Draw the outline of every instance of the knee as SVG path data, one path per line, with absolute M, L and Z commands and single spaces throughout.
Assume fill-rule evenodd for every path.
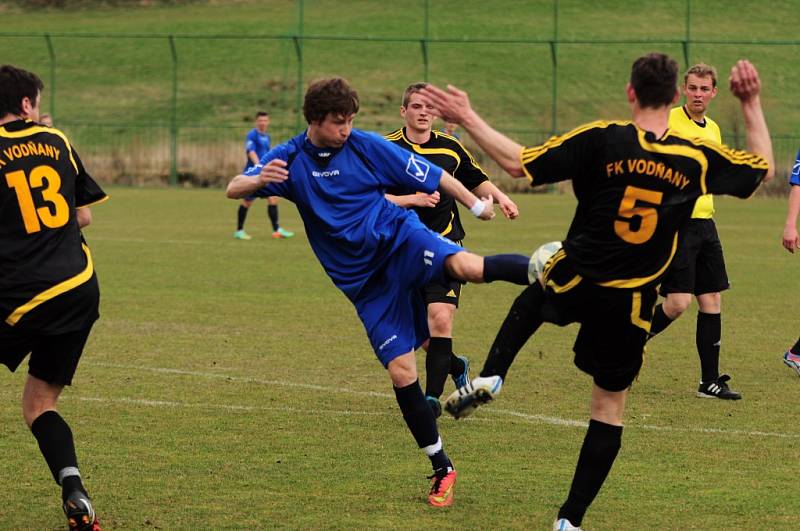
M 410 361 L 407 355 L 396 358 L 390 362 L 387 368 L 393 385 L 399 388 L 405 387 L 412 384 L 417 380 L 416 361 L 415 356 L 411 352 Z
M 664 313 L 670 318 L 674 320 L 681 316 L 688 308 L 691 303 L 691 295 L 687 294 L 672 294 L 667 296 L 667 298 L 663 304 Z
M 700 312 L 712 314 L 720 313 L 721 309 L 721 294 L 718 292 L 714 293 L 708 293 L 700 295 L 697 298 Z
M 449 276 L 459 280 L 476 283 L 483 282 L 483 257 L 464 251 L 448 256 L 445 260 L 445 268 Z
M 429 328 L 432 337 L 450 337 L 452 333 L 452 328 L 453 316 L 452 312 L 444 310 L 446 311 L 439 311 L 431 312 L 428 319 Z

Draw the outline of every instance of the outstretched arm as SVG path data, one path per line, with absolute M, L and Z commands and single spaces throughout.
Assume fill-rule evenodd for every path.
M 439 185 L 442 189 L 471 211 L 477 217 L 484 220 L 488 220 L 494 218 L 493 200 L 492 196 L 478 198 L 471 192 L 459 181 L 443 170 Z
M 782 240 L 783 245 L 789 252 L 794 253 L 796 249 L 800 248 L 800 236 L 798 235 L 797 224 L 798 216 L 800 213 L 800 186 L 793 185 L 790 192 L 788 204 L 788 210 Z
M 479 197 L 492 196 L 494 200 L 499 206 L 504 215 L 508 219 L 516 219 L 519 215 L 519 211 L 517 205 L 493 183 L 487 180 L 483 182 L 471 191 Z
M 288 179 L 288 171 L 286 168 L 286 162 L 280 159 L 274 159 L 264 166 L 263 166 L 259 175 L 250 176 L 242 175 L 238 175 L 231 180 L 228 185 L 226 191 L 226 197 L 233 199 L 237 199 L 245 197 L 252 194 L 257 190 L 271 183 L 279 183 Z
M 521 177 L 525 175 L 522 168 L 521 157 L 522 146 L 494 129 L 479 116 L 471 107 L 467 93 L 451 85 L 447 85 L 447 92 L 434 85 L 429 85 L 420 92 L 435 108 L 435 112 L 446 121 L 461 124 L 482 149 L 508 173 L 513 177 Z
M 386 199 L 399 206 L 405 208 L 419 207 L 426 208 L 432 208 L 440 201 L 440 194 L 437 190 L 433 194 L 419 193 L 403 195 L 385 194 Z
M 754 66 L 748 60 L 740 60 L 732 67 L 729 81 L 731 91 L 740 101 L 746 127 L 748 151 L 761 156 L 768 162 L 769 168 L 762 182 L 768 182 L 775 175 L 775 165 L 771 141 L 760 101 L 760 91 L 761 85 L 758 73 Z

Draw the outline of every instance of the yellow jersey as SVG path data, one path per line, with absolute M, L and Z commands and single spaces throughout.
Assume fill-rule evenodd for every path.
M 704 123 L 699 123 L 692 119 L 684 107 L 674 107 L 670 112 L 669 123 L 670 129 L 682 136 L 690 138 L 700 138 L 710 140 L 720 144 L 722 143 L 720 130 L 716 122 L 715 122 L 707 116 L 704 117 Z M 713 215 L 714 211 L 713 197 L 710 193 L 698 197 L 691 215 L 692 218 L 710 219 Z

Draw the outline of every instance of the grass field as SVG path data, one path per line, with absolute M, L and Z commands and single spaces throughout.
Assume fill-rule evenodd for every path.
M 384 370 L 374 358 L 353 309 L 324 274 L 307 245 L 295 209 L 285 201 L 280 209 L 284 226 L 299 233 L 292 241 L 270 240 L 264 202 L 255 203 L 248 222 L 252 242 L 232 240 L 236 202 L 224 199 L 222 191 L 110 188 L 111 201 L 94 209 L 95 221 L 86 232 L 99 272 L 103 297 L 101 313 L 72 387 L 60 405 L 76 436 L 82 470 L 106 529 L 548 529 L 567 492 L 587 417 L 590 380 L 570 364 L 575 328 L 543 327 L 521 353 L 498 400 L 465 421 L 441 420 L 444 443 L 460 472 L 455 506 L 440 511 L 425 505 L 429 464 L 405 429 Z M 800 382 L 778 357 L 798 334 L 796 260 L 779 246 L 785 207 L 783 200 L 758 198 L 748 201 L 717 199 L 717 219 L 734 288 L 723 296 L 723 367 L 745 398 L 735 404 L 694 398 L 699 369 L 694 346 L 694 309 L 648 346 L 646 366 L 630 397 L 622 450 L 610 477 L 584 521 L 584 529 L 800 529 L 800 515 L 790 493 L 797 480 L 796 449 L 800 439 L 794 402 Z M 2 377 L 0 488 L 4 527 L 11 529 L 54 529 L 63 527 L 57 490 L 19 413 L 19 399 L 24 373 Z M 541 243 L 564 237 L 575 202 L 569 195 L 516 195 L 522 215 L 518 221 L 468 222 L 468 246 L 479 253 L 529 251 Z M 455 347 L 478 367 L 518 288 L 494 284 L 466 287 L 456 322 Z

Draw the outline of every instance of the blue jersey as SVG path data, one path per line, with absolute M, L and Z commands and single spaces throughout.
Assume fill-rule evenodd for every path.
M 316 148 L 303 133 L 273 149 L 244 175 L 257 175 L 263 165 L 277 158 L 288 162 L 289 179 L 281 183 L 271 183 L 255 192 L 258 197 L 281 196 L 295 203 L 303 220 L 309 242 L 321 264 L 336 285 L 353 301 L 370 277 L 385 266 L 394 252 L 402 246 L 411 231 L 420 225 L 414 212 L 399 207 L 384 198 L 386 188 L 399 186 L 431 194 L 437 189 L 443 170 L 426 160 L 387 141 L 375 134 L 353 129 L 351 135 L 342 148 Z M 403 223 L 412 216 L 417 223 Z
M 271 145 L 271 140 L 270 135 L 266 132 L 260 133 L 256 127 L 247 134 L 245 144 L 245 150 L 247 157 L 247 162 L 245 166 L 245 171 L 254 166 L 254 165 L 249 156 L 249 152 L 254 151 L 260 159 L 270 151 Z
M 800 151 L 798 151 L 797 157 L 794 163 L 789 181 L 791 185 L 796 185 L 800 186 Z

